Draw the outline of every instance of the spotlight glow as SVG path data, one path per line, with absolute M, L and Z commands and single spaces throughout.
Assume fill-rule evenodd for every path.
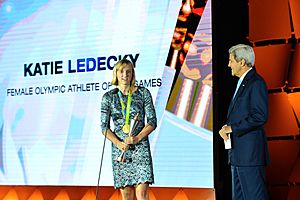
M 12 7 L 9 5 L 6 6 L 6 11 L 9 12 L 11 12 L 12 11 Z

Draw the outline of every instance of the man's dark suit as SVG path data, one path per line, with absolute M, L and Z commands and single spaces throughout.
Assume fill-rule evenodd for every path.
M 227 125 L 231 126 L 232 131 L 231 136 L 232 149 L 229 152 L 229 161 L 232 167 L 233 187 L 235 187 L 235 181 L 240 181 L 234 179 L 234 177 L 241 178 L 241 176 L 245 175 L 244 179 L 247 181 L 241 182 L 241 188 L 234 188 L 238 190 L 243 190 L 243 193 L 251 193 L 256 192 L 258 196 L 255 196 L 256 200 L 261 199 L 265 199 L 267 198 L 265 190 L 261 190 L 256 187 L 263 187 L 264 185 L 264 168 L 269 162 L 269 156 L 266 137 L 263 127 L 267 120 L 268 114 L 268 91 L 264 80 L 256 72 L 254 67 L 247 73 L 229 107 L 227 117 Z M 250 199 L 254 198 L 251 194 L 243 194 L 244 198 Z M 254 177 L 262 175 L 263 177 L 257 179 Z M 234 199 L 244 199 L 235 196 Z M 242 172 L 245 168 L 247 171 Z M 252 171 L 256 171 L 252 175 Z

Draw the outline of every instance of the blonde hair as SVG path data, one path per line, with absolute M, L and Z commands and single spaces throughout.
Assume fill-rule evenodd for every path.
M 117 71 L 122 70 L 122 68 L 126 66 L 130 66 L 132 70 L 132 78 L 130 82 L 130 86 L 135 86 L 136 79 L 135 78 L 135 74 L 134 65 L 130 61 L 126 59 L 121 59 L 123 60 L 119 60 L 114 66 L 113 72 L 112 85 L 118 85 L 117 72 Z

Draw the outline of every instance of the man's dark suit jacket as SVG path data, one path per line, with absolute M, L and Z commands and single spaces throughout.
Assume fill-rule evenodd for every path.
M 227 119 L 227 125 L 231 125 L 232 131 L 231 136 L 232 148 L 229 152 L 229 161 L 232 166 L 256 166 L 267 165 L 269 162 L 269 153 L 268 151 L 266 135 L 263 127 L 267 120 L 268 116 L 268 93 L 266 84 L 262 77 L 256 73 L 255 68 L 252 68 L 245 76 L 234 98 L 231 102 L 228 110 Z

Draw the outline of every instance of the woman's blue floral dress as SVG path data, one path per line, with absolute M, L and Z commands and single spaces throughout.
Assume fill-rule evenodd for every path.
M 112 143 L 112 164 L 115 188 L 130 186 L 142 183 L 147 183 L 151 184 L 154 183 L 154 176 L 149 141 L 148 137 L 146 137 L 137 144 L 132 146 L 129 150 L 126 151 L 124 163 L 116 161 L 116 159 L 122 152 Z M 110 126 L 110 118 L 112 118 L 114 126 L 114 130 L 112 130 L 118 138 L 122 141 L 129 135 L 123 132 L 122 128 L 125 123 L 125 119 L 123 115 L 119 95 L 118 96 L 119 89 L 116 88 L 104 93 L 101 104 L 101 128 L 103 134 Z M 136 91 L 132 93 L 130 111 L 130 119 L 133 119 L 137 112 L 139 115 L 139 125 L 133 135 L 137 135 L 145 126 L 145 116 L 146 118 L 146 123 L 156 128 L 157 124 L 156 115 L 150 91 L 146 88 L 142 87 L 138 87 Z M 124 95 L 125 98 L 127 102 L 127 96 Z

